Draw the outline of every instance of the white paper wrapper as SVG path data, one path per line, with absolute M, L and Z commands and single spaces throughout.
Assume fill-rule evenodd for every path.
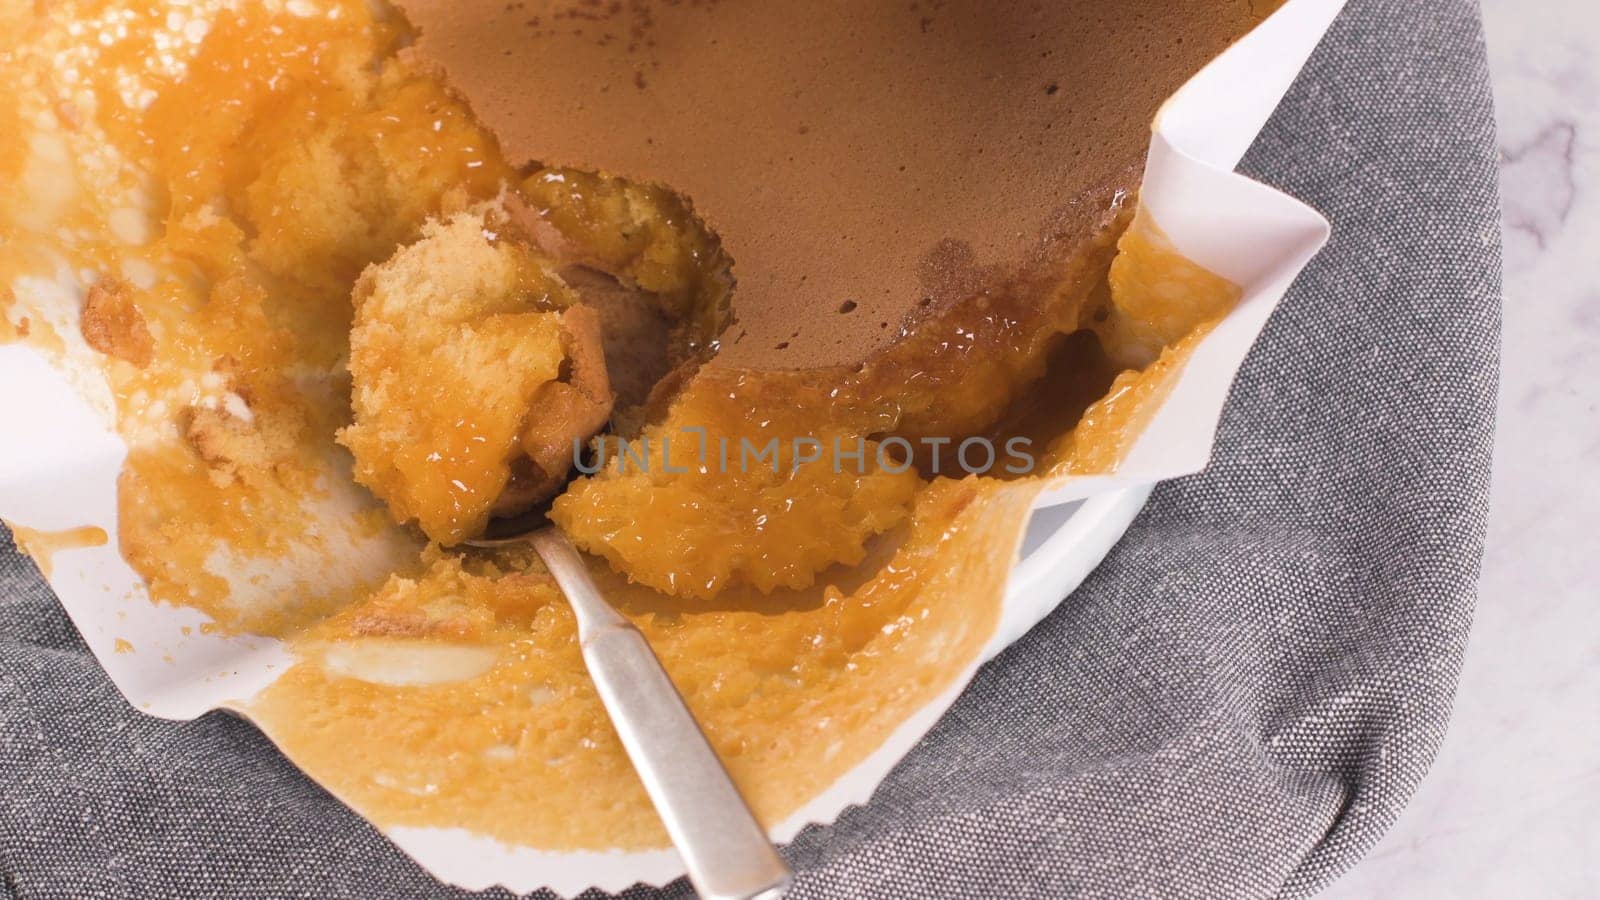
M 1344 0 L 1289 0 L 1279 11 L 1194 77 L 1169 100 L 1155 122 L 1141 202 L 1182 254 L 1243 287 L 1242 301 L 1195 349 L 1164 401 L 1113 475 L 1071 478 L 1056 485 L 1038 501 L 1042 508 L 1084 500 L 1069 514 L 1046 512 L 1061 524 L 1015 572 L 986 659 L 1035 624 L 1094 566 L 1140 507 L 1151 483 L 1200 470 L 1207 462 L 1223 402 L 1239 366 L 1289 284 L 1328 238 L 1328 223 L 1310 207 L 1232 171 L 1332 20 Z M 105 387 L 79 367 L 58 368 L 23 345 L 0 348 L 0 518 L 46 532 L 94 524 L 110 537 L 104 546 L 61 550 L 50 561 L 50 583 L 96 657 L 131 704 L 152 715 L 181 720 L 247 700 L 273 681 L 292 662 L 282 645 L 272 639 L 205 634 L 200 612 L 152 604 L 139 577 L 118 554 L 116 481 L 126 450 L 110 424 Z M 638 882 L 662 885 L 684 872 L 673 851 L 554 853 L 511 847 L 461 830 L 396 828 L 386 834 L 438 878 L 471 889 L 502 885 L 520 893 L 545 886 L 569 896 L 591 886 L 616 891 Z M 788 840 L 807 824 L 832 822 L 847 805 L 865 803 L 881 781 L 953 702 L 982 660 L 974 660 L 942 694 L 904 722 L 876 752 L 772 830 L 776 840 Z M 78 302 L 54 284 L 32 284 L 19 291 L 64 334 L 77 333 L 68 318 Z

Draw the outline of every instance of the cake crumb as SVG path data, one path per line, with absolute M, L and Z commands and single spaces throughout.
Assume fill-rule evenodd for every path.
M 574 438 L 584 439 L 604 425 L 613 403 L 599 341 L 599 321 L 509 220 L 501 203 L 492 201 L 425 224 L 420 239 L 362 273 L 351 296 L 355 311 L 350 358 L 354 420 L 337 438 L 355 457 L 355 479 L 384 501 L 396 522 L 414 521 L 432 539 L 449 546 L 480 532 L 492 515 L 504 515 L 559 490 L 569 469 Z
M 142 369 L 150 364 L 154 355 L 154 342 L 144 317 L 134 299 L 134 290 L 127 282 L 113 276 L 102 276 L 89 290 L 81 319 L 81 331 L 88 345 L 103 354 L 124 360 Z
M 211 482 L 218 487 L 227 487 L 238 481 L 253 483 L 272 477 L 280 462 L 293 455 L 297 437 L 295 423 L 276 416 L 264 419 L 249 404 L 248 396 L 241 387 L 228 390 L 212 402 L 201 402 L 189 408 L 181 424 L 185 438 L 206 464 Z

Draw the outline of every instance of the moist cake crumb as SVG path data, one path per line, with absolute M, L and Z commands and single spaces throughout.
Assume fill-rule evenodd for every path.
M 140 368 L 148 366 L 154 357 L 154 342 L 144 317 L 134 299 L 134 290 L 126 281 L 110 276 L 102 276 L 89 290 L 81 318 L 82 334 L 89 346 L 104 354 L 124 360 Z
M 397 251 L 388 261 L 368 267 L 356 282 L 350 359 L 354 421 L 337 439 L 355 454 L 355 478 L 386 502 L 396 522 L 415 521 L 431 539 L 450 546 L 481 531 L 511 482 L 514 464 L 525 480 L 514 493 L 525 503 L 537 502 L 564 484 L 573 438 L 586 439 L 608 419 L 612 399 L 598 345 L 598 322 L 547 261 L 515 232 L 499 202 L 490 202 L 424 225 L 421 239 Z M 526 451 L 536 468 L 516 463 Z

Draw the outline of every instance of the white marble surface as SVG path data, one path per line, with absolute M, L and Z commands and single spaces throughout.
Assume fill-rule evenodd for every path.
M 1333 898 L 1600 898 L 1600 216 L 1600 2 L 1592 0 L 1483 0 L 1500 133 L 1506 262 L 1502 381 L 1489 538 L 1475 624 L 1451 728 L 1434 768 L 1401 819 L 1372 854 L 1323 896 Z

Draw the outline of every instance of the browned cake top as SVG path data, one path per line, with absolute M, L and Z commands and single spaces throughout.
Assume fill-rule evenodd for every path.
M 670 187 L 686 195 L 734 260 L 736 326 L 722 344 L 725 362 L 802 367 L 855 362 L 890 339 L 909 310 L 953 280 L 962 285 L 1014 270 L 1036 251 L 1054 212 L 1086 190 L 1135 175 L 1158 104 L 1188 76 L 1261 18 L 1250 0 L 1049 0 L 949 0 L 769 2 L 610 0 L 401 0 L 418 31 L 417 58 L 441 66 L 484 123 L 497 132 L 508 159 L 599 170 Z

